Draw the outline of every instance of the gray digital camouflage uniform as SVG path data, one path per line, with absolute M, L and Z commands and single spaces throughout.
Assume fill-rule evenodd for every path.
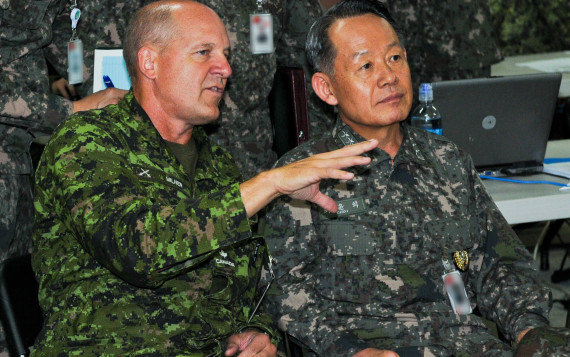
M 0 0 L 0 262 L 11 256 L 23 255 L 31 249 L 31 236 L 33 217 L 31 178 L 33 167 L 30 155 L 30 146 L 35 136 L 41 133 L 49 133 L 61 119 L 72 112 L 72 103 L 60 97 L 49 95 L 47 69 L 42 48 L 51 42 L 51 27 L 54 16 L 62 8 L 63 0 L 40 0 L 36 1 L 14 0 Z M 0 328 L 0 352 L 4 349 L 4 333 Z
M 117 105 L 73 115 L 57 129 L 46 147 L 37 170 L 36 223 L 32 261 L 40 286 L 39 299 L 45 314 L 45 324 L 31 355 L 96 355 L 100 356 L 135 355 L 171 356 L 178 355 L 207 356 L 221 355 L 228 336 L 250 325 L 272 333 L 269 316 L 257 314 L 247 323 L 257 302 L 256 287 L 265 251 L 263 240 L 253 237 L 239 189 L 240 176 L 237 168 L 225 150 L 209 141 L 201 128 L 196 127 L 192 135 L 199 149 L 194 178 L 189 178 L 130 91 Z
M 229 151 L 246 179 L 271 167 L 278 157 L 272 149 L 273 136 L 269 110 L 268 97 L 273 84 L 273 78 L 278 64 L 299 67 L 305 66 L 304 47 L 306 32 L 314 20 L 323 13 L 317 0 L 263 0 L 263 10 L 273 15 L 275 52 L 268 54 L 252 54 L 250 48 L 250 37 L 249 22 L 250 14 L 257 13 L 257 0 L 197 0 L 215 10 L 226 26 L 231 46 L 230 64 L 233 70 L 220 107 L 220 117 L 216 123 L 207 127 L 210 138 Z M 123 34 L 128 21 L 138 7 L 148 4 L 150 0 L 107 1 L 101 0 L 87 0 L 78 3 L 83 15 L 78 25 L 78 34 L 84 43 L 84 82 L 81 86 L 82 96 L 92 93 L 93 53 L 95 48 L 121 47 Z M 66 75 L 66 47 L 70 34 L 70 21 L 67 9 L 58 19 L 54 32 L 57 39 L 49 49 L 49 59 L 60 74 Z M 329 111 L 312 92 L 310 85 L 310 76 L 307 71 L 308 89 L 311 93 L 309 103 L 311 131 L 317 133 L 332 127 L 333 123 L 324 112 Z M 67 0 L 69 6 L 73 1 Z
M 481 318 L 475 315 L 455 315 L 443 287 L 443 256 L 452 261 L 452 252 L 466 250 L 471 258 L 467 271 L 461 273 L 472 307 L 478 309 L 484 318 L 494 321 L 502 333 L 511 341 L 525 328 L 548 325 L 547 315 L 551 305 L 550 291 L 534 282 L 535 266 L 530 255 L 500 213 L 479 179 L 469 156 L 445 138 L 412 128 L 403 124 L 404 139 L 392 165 L 389 155 L 378 149 L 372 152 L 372 163 L 364 169 L 355 170 L 356 177 L 349 182 L 327 181 L 321 182 L 321 190 L 339 203 L 339 214 L 330 214 L 306 202 L 281 198 L 268 207 L 263 231 L 275 261 L 276 278 L 265 300 L 266 309 L 277 321 L 279 326 L 321 356 L 348 356 L 367 347 L 395 350 L 405 356 L 478 356 L 511 356 L 511 347 L 492 335 Z M 329 151 L 354 141 L 365 140 L 339 120 L 333 131 L 322 138 L 309 141 L 290 152 L 277 162 L 279 166 L 317 153 Z
M 42 133 L 49 133 L 61 119 L 72 112 L 71 102 L 55 95 L 49 95 L 47 69 L 42 48 L 50 42 L 52 21 L 56 13 L 61 9 L 63 1 L 16 1 L 0 0 L 0 199 L 0 232 L 2 239 L 0 243 L 0 259 L 29 251 L 31 244 L 31 229 L 32 217 L 29 213 L 32 209 L 30 179 L 33 169 L 29 149 L 35 135 Z M 20 217 L 15 219 L 18 213 Z
M 485 77 L 490 76 L 490 65 L 501 60 L 496 37 L 491 21 L 488 0 L 451 1 L 409 0 L 381 0 L 387 7 L 391 15 L 405 32 L 403 41 L 406 49 L 413 82 L 413 88 L 417 90 L 420 83 L 444 80 Z

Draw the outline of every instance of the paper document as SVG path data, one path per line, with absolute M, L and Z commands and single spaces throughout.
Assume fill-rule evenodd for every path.
M 96 49 L 94 54 L 93 93 L 107 88 L 102 77 L 106 74 L 111 80 L 115 88 L 129 90 L 131 86 L 131 83 L 123 56 L 123 49 Z
M 570 179 L 570 161 L 562 161 L 558 162 L 550 163 L 545 163 L 543 166 L 543 173 L 545 173 L 557 176 L 565 177 Z
M 561 57 L 557 58 L 545 60 L 541 60 L 533 61 L 518 63 L 515 65 L 522 67 L 527 67 L 538 71 L 545 72 L 570 72 L 570 57 Z

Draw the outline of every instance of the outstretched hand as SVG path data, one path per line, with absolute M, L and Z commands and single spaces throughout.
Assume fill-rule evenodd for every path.
M 353 178 L 354 174 L 341 169 L 357 165 L 367 165 L 372 159 L 360 155 L 377 147 L 378 143 L 375 139 L 351 145 L 331 152 L 318 154 L 296 162 L 277 168 L 262 173 L 252 179 L 241 184 L 242 198 L 249 216 L 255 214 L 272 200 L 281 195 L 288 195 L 294 198 L 313 202 L 329 212 L 336 212 L 339 208 L 334 200 L 320 192 L 319 187 L 320 180 L 329 179 L 349 180 Z

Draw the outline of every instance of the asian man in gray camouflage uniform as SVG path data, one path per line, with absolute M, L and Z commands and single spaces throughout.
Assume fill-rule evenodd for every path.
M 134 88 L 116 105 L 73 115 L 56 129 L 41 158 L 37 173 L 36 224 L 32 261 L 40 286 L 39 299 L 46 318 L 31 355 L 145 355 L 162 356 L 185 355 L 199 356 L 240 355 L 274 356 L 276 349 L 267 333 L 277 339 L 268 316 L 256 310 L 260 295 L 256 288 L 265 253 L 264 240 L 252 234 L 256 213 L 273 199 L 283 194 L 316 202 L 325 209 L 336 211 L 336 202 L 320 193 L 318 186 L 321 178 L 350 179 L 354 176 L 341 168 L 369 163 L 370 159 L 359 155 L 378 145 L 374 140 L 262 173 L 243 183 L 237 168 L 225 150 L 209 141 L 201 126 L 216 119 L 226 83 L 232 71 L 228 62 L 230 43 L 223 24 L 213 10 L 199 3 L 181 0 L 152 3 L 139 11 L 129 26 L 124 44 L 124 53 Z
M 345 0 L 333 7 L 311 27 L 307 41 L 307 55 L 315 70 L 312 81 L 315 91 L 325 102 L 338 108 L 339 117 L 333 131 L 305 143 L 284 156 L 277 166 L 367 139 L 377 138 L 379 146 L 370 153 L 372 164 L 354 169 L 356 176 L 351 182 L 323 181 L 320 187 L 339 204 L 337 214 L 330 213 L 308 202 L 282 197 L 268 207 L 263 231 L 275 260 L 274 270 L 276 278 L 265 299 L 266 310 L 277 320 L 279 326 L 315 356 L 511 356 L 516 346 L 529 357 L 533 348 L 549 355 L 562 355 L 569 352 L 568 330 L 549 328 L 547 316 L 551 303 L 550 291 L 535 282 L 535 265 L 529 253 L 509 226 L 486 191 L 468 154 L 443 137 L 410 127 L 404 123 L 412 102 L 411 78 L 405 49 L 401 45 L 398 28 L 381 2 L 365 0 Z M 477 309 L 482 317 L 494 321 L 511 345 L 494 336 L 481 317 L 469 311 Z M 444 282 L 458 288 L 451 292 L 455 308 L 444 289 Z M 466 294 L 462 295 L 459 280 L 465 282 Z

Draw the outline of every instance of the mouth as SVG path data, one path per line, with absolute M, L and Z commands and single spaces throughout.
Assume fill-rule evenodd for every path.
M 399 93 L 395 93 L 381 99 L 379 103 L 390 103 L 399 101 L 404 95 L 404 94 Z
M 224 91 L 224 87 L 222 86 L 210 86 L 212 87 L 208 87 L 207 90 L 211 91 L 217 94 L 222 95 Z

